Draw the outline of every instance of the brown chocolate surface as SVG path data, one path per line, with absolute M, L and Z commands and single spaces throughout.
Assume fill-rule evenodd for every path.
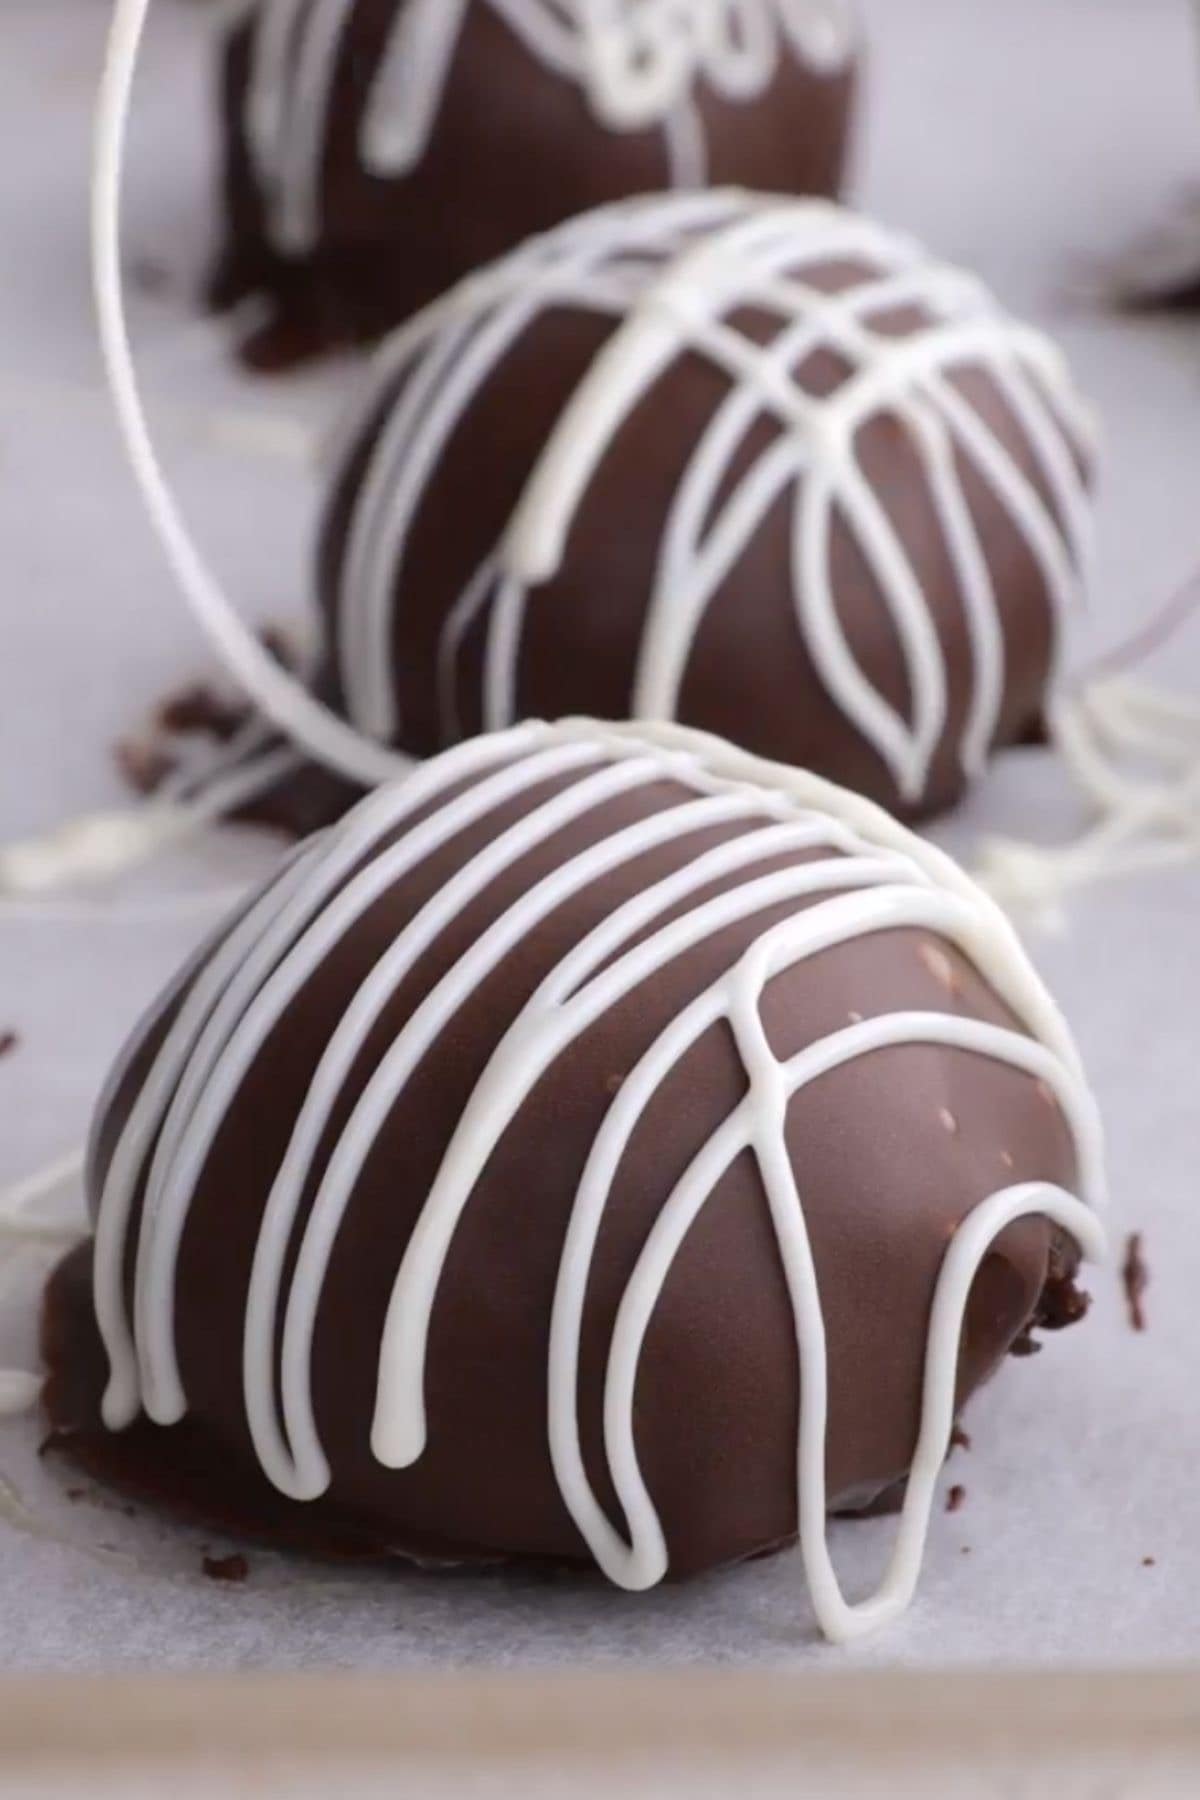
M 240 24 L 229 37 L 222 78 L 224 240 L 212 285 L 213 302 L 224 308 L 253 293 L 269 302 L 269 319 L 242 345 L 245 359 L 261 369 L 280 368 L 336 345 L 373 339 L 472 271 L 533 234 L 600 203 L 664 187 L 670 178 L 663 131 L 615 132 L 597 122 L 579 86 L 541 64 L 486 4 L 471 6 L 429 147 L 416 169 L 402 179 L 383 179 L 364 171 L 359 145 L 363 106 L 401 0 L 356 0 L 334 71 L 322 163 L 320 232 L 311 253 L 285 256 L 272 244 L 247 135 L 245 113 L 251 26 Z M 852 75 L 823 76 L 785 51 L 771 87 L 754 103 L 733 103 L 701 84 L 696 101 L 708 143 L 708 176 L 713 185 L 731 184 L 780 192 L 836 194 L 847 158 L 854 82 Z
M 183 1424 L 106 1433 L 97 1418 L 107 1368 L 91 1315 L 88 1247 L 74 1254 L 51 1282 L 45 1316 L 49 1411 L 58 1447 L 95 1472 L 224 1527 L 339 1553 L 576 1562 L 586 1550 L 560 1496 L 547 1448 L 547 1334 L 564 1232 L 587 1154 L 620 1082 L 664 1026 L 799 902 L 765 909 L 681 954 L 601 1018 L 549 1068 L 500 1140 L 462 1216 L 434 1307 L 426 1382 L 429 1444 L 414 1467 L 389 1471 L 369 1446 L 381 1328 L 399 1263 L 453 1130 L 504 1028 L 564 952 L 625 900 L 746 826 L 695 831 L 597 880 L 534 927 L 463 1005 L 414 1072 L 363 1169 L 335 1244 L 315 1326 L 314 1413 L 333 1476 L 326 1496 L 305 1506 L 280 1498 L 257 1470 L 242 1403 L 242 1332 L 250 1266 L 267 1194 L 322 1051 L 360 983 L 417 910 L 500 831 L 574 778 L 554 777 L 465 830 L 395 883 L 306 980 L 242 1080 L 200 1176 L 181 1242 L 176 1289 L 177 1344 L 189 1411 Z M 1074 1186 L 1075 1155 L 1061 1112 L 1039 1083 L 999 1062 L 953 1049 L 909 1045 L 861 1056 L 796 1095 L 786 1127 L 818 1271 L 830 1351 L 829 1492 L 833 1509 L 866 1509 L 902 1481 L 914 1451 L 930 1302 L 947 1243 L 963 1217 L 996 1189 L 1034 1178 Z M 757 1164 L 747 1152 L 728 1169 L 687 1237 L 649 1326 L 636 1393 L 636 1444 L 678 1577 L 789 1542 L 796 1530 L 796 1427 L 801 1388 L 793 1317 Z M 638 1254 L 674 1182 L 744 1092 L 745 1073 L 725 1024 L 710 1028 L 669 1076 L 645 1113 L 622 1160 L 597 1244 L 584 1311 L 579 1396 L 582 1447 L 593 1488 L 620 1524 L 601 1446 L 601 1390 L 616 1311 Z M 825 952 L 773 979 L 761 1015 L 776 1054 L 789 1055 L 861 1015 L 917 1008 L 1012 1025 L 1007 1009 L 958 950 L 922 931 L 895 928 Z M 598 807 L 500 874 L 429 947 L 386 1007 L 336 1105 L 338 1129 L 401 1026 L 444 973 L 534 881 L 604 835 L 689 797 L 675 779 L 662 779 Z M 991 1373 L 1030 1320 L 1060 1321 L 1075 1253 L 1034 1218 L 1004 1230 L 983 1264 L 971 1297 L 959 1360 L 960 1403 Z M 149 1070 L 169 1009 L 123 1078 L 96 1135 L 98 1182 Z M 328 1132 L 311 1170 L 301 1227 L 333 1144 Z M 810 853 L 764 859 L 762 874 Z

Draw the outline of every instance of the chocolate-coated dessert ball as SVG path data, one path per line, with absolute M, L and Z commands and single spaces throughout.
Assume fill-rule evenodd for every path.
M 948 808 L 995 751 L 1039 732 L 1089 548 L 1091 423 L 1054 344 L 1006 314 L 975 278 L 939 263 L 907 239 L 836 206 L 727 192 L 633 200 L 574 221 L 470 279 L 383 346 L 346 432 L 323 528 L 318 574 L 326 641 L 321 693 L 365 733 L 419 756 L 525 717 L 589 716 L 680 721 L 843 783 L 910 817 Z
M 217 1523 L 307 1547 L 448 1560 L 591 1564 L 635 1590 L 799 1540 L 819 1623 L 844 1638 L 890 1618 L 910 1597 L 956 1410 L 1033 1329 L 1070 1323 L 1084 1308 L 1071 1279 L 1081 1251 L 1097 1251 L 1102 1151 L 1093 1107 L 1070 1036 L 1003 916 L 950 861 L 860 798 L 681 728 L 529 723 L 446 752 L 299 848 L 208 944 L 154 1009 L 119 1063 L 99 1108 L 88 1170 L 96 1234 L 53 1278 L 45 1315 L 49 1410 L 67 1452 L 137 1493 L 159 1496 Z M 880 1596 L 856 1608 L 843 1601 L 826 1551 L 825 1514 L 895 1499 L 908 1479 L 898 1550 Z
M 477 267 L 577 212 L 632 193 L 733 182 L 782 192 L 835 194 L 841 182 L 849 136 L 858 37 L 849 0 L 336 0 L 258 0 L 229 35 L 223 78 L 223 246 L 212 292 L 220 305 L 258 294 L 269 312 L 244 348 L 250 362 L 277 366 L 328 345 L 378 336 Z

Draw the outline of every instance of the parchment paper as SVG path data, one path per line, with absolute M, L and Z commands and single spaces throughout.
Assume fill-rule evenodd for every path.
M 1115 1270 L 1096 1273 L 1094 1317 L 1032 1362 L 1014 1363 L 972 1412 L 973 1448 L 951 1466 L 968 1495 L 961 1512 L 936 1517 L 919 1602 L 898 1630 L 849 1654 L 817 1644 L 795 1555 L 634 1599 L 590 1581 L 338 1574 L 251 1551 L 248 1582 L 220 1587 L 199 1573 L 205 1539 L 121 1509 L 38 1458 L 33 1421 L 0 1426 L 0 1669 L 390 1666 L 430 1663 L 639 1660 L 797 1663 L 1182 1659 L 1200 1654 L 1200 1300 L 1199 869 L 1081 897 L 1068 934 L 1033 946 L 1076 1027 L 1110 1123 L 1115 1245 L 1142 1228 L 1153 1278 L 1145 1335 L 1132 1334 Z M 1200 560 L 1200 323 L 1115 320 L 1088 297 L 1093 269 L 1167 209 L 1200 166 L 1200 112 L 1187 8 L 1178 0 L 868 0 L 872 66 L 859 194 L 869 207 L 983 273 L 1013 305 L 1053 325 L 1102 413 L 1108 441 L 1095 612 L 1078 633 L 1081 657 L 1120 638 Z M 163 691 L 208 665 L 134 500 L 100 388 L 88 303 L 84 218 L 90 102 L 108 9 L 98 0 L 2 0 L 0 46 L 0 830 L 6 838 L 123 797 L 108 751 Z M 350 366 L 269 384 L 241 379 L 189 303 L 209 235 L 208 8 L 158 0 L 131 141 L 128 236 L 141 360 L 165 457 L 204 545 L 251 617 L 300 615 L 317 483 L 309 462 L 318 427 L 333 415 Z M 0 1063 L 0 1182 L 21 1176 L 79 1144 L 104 1069 L 130 1024 L 229 895 L 276 856 L 271 840 L 225 829 L 120 884 L 27 909 L 0 905 L 0 1023 L 21 1041 Z M 1080 822 L 1063 777 L 1044 753 L 1012 754 L 942 837 L 966 852 L 984 827 L 1054 838 Z M 38 1258 L 5 1259 L 0 1353 L 28 1357 Z M 834 1526 L 835 1551 L 849 1588 L 860 1592 L 881 1565 L 890 1525 Z M 1200 675 L 1200 625 L 1158 662 L 1161 677 L 1194 688 Z

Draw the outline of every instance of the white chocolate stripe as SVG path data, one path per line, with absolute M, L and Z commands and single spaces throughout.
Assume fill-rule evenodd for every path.
M 830 843 L 848 853 L 855 842 L 900 853 L 933 885 L 965 900 L 974 915 L 974 925 L 963 938 L 963 949 L 1031 1036 L 1048 1046 L 1083 1088 L 1087 1084 L 1082 1062 L 1067 1022 L 1032 965 L 1013 924 L 996 902 L 944 851 L 905 827 L 882 807 L 811 772 L 774 763 L 710 734 L 672 723 L 597 722 L 585 719 L 565 719 L 554 724 L 554 736 L 566 740 L 603 741 L 613 754 L 623 746 L 657 745 L 664 753 L 687 754 L 693 759 L 692 780 L 705 792 L 749 789 L 768 796 L 773 808 L 821 813 L 830 820 Z
M 232 985 L 245 994 L 266 976 L 294 929 L 293 904 L 302 922 L 307 910 L 322 906 L 343 878 L 384 835 L 450 783 L 486 767 L 490 761 L 538 740 L 537 726 L 523 727 L 501 745 L 480 739 L 421 768 L 402 786 L 381 790 L 362 803 L 337 831 L 309 840 L 259 896 L 200 968 L 134 1103 L 98 1192 L 93 1300 L 111 1371 L 104 1402 L 104 1419 L 114 1429 L 131 1423 L 142 1401 L 137 1352 L 125 1314 L 124 1275 L 129 1217 L 153 1145 L 160 1140 L 190 1066 L 212 1041 L 213 1013 L 227 1002 Z M 146 1019 L 114 1071 L 105 1099 L 111 1100 L 155 1025 L 185 989 L 187 972 Z M 139 1264 L 148 1230 L 144 1219 L 139 1226 Z
M 408 927 L 345 1012 L 316 1073 L 269 1199 L 252 1275 L 244 1352 L 246 1413 L 262 1465 L 278 1488 L 296 1498 L 313 1498 L 324 1490 L 329 1478 L 305 1386 L 321 1278 L 346 1206 L 330 1204 L 324 1190 L 309 1215 L 295 1276 L 284 1355 L 283 1393 L 288 1401 L 287 1428 L 295 1450 L 286 1446 L 275 1422 L 273 1356 L 282 1263 L 311 1162 L 337 1096 L 369 1028 L 426 941 L 443 929 L 456 908 L 453 895 L 445 894 Z M 591 881 L 661 845 L 719 823 L 752 816 L 752 803 L 735 795 L 717 795 L 666 809 L 588 849 L 543 881 L 496 922 L 425 999 L 406 1024 L 392 1054 L 404 1056 L 406 1075 L 411 1073 L 467 997 L 529 931 Z M 804 828 L 792 824 L 755 832 L 742 839 L 748 857 L 765 857 L 771 848 L 796 847 Z M 541 821 L 536 813 L 509 832 L 509 844 L 497 848 L 503 867 L 511 866 Z M 474 886 L 489 874 L 478 857 L 469 870 Z M 630 764 L 639 781 L 642 766 Z
M 341 677 L 351 719 L 365 734 L 393 738 L 401 725 L 393 668 L 391 604 L 406 554 L 408 538 L 422 495 L 451 437 L 477 393 L 539 314 L 559 303 L 620 318 L 636 295 L 615 289 L 596 266 L 619 233 L 608 216 L 598 218 L 599 232 L 587 233 L 575 222 L 548 244 L 573 243 L 572 253 L 556 257 L 536 241 L 510 259 L 525 272 L 525 280 L 501 282 L 493 314 L 455 305 L 453 296 L 397 335 L 378 357 L 378 384 L 389 387 L 424 339 L 428 352 L 403 386 L 371 453 L 356 497 L 340 580 L 339 643 Z M 380 386 L 373 386 L 367 405 L 369 416 L 377 412 Z M 492 287 L 486 274 L 477 280 L 481 294 Z
M 401 1264 L 384 1333 L 378 1399 L 372 1443 L 381 1462 L 401 1467 L 417 1459 L 425 1445 L 424 1357 L 433 1302 L 453 1232 L 495 1144 L 540 1077 L 574 1040 L 638 983 L 707 936 L 776 902 L 887 879 L 896 872 L 894 863 L 836 859 L 749 882 L 700 907 L 626 955 L 566 1003 L 548 1011 L 534 1000 L 502 1041 L 462 1119 Z M 788 925 L 810 955 L 875 930 L 922 925 L 958 941 L 967 907 L 958 896 L 933 894 L 895 882 L 875 893 L 846 895 L 808 910 Z M 369 1148 L 371 1126 L 382 1122 L 395 1098 L 388 1088 L 380 1101 L 368 1091 L 359 1106 L 364 1124 L 352 1119 L 342 1143 L 358 1138 L 347 1152 L 345 1171 L 336 1152 L 326 1180 L 352 1185 Z M 703 1017 L 702 1030 L 722 1015 L 714 1008 L 722 990 L 720 984 L 668 1029 L 673 1061 L 678 1059 L 693 1017 Z M 1084 1140 L 1080 1149 L 1090 1158 L 1096 1147 Z M 637 1092 L 636 1080 L 621 1091 Z
M 458 672 L 457 666 L 462 644 L 483 610 L 493 598 L 497 577 L 497 558 L 494 554 L 481 564 L 475 575 L 464 589 L 448 615 L 439 642 L 437 681 L 438 691 L 439 721 L 452 742 L 459 740 L 463 734 L 459 715 L 457 690 Z
M 151 1169 L 143 1210 L 135 1284 L 135 1328 L 142 1355 L 141 1374 L 145 1409 L 158 1423 L 173 1423 L 187 1410 L 174 1347 L 175 1265 L 190 1202 L 222 1120 L 267 1037 L 310 974 L 364 915 L 400 878 L 461 831 L 544 780 L 599 760 L 595 748 L 579 743 L 565 756 L 560 746 L 531 754 L 446 804 L 373 860 L 317 914 L 303 935 L 297 935 L 305 918 L 292 922 L 290 953 L 275 963 L 284 946 L 277 937 L 246 971 L 234 1000 L 194 1055 L 191 1073 L 200 1065 L 199 1082 L 181 1081 Z M 339 887 L 354 856 L 346 853 L 330 878 Z
M 1000 1059 L 1051 1085 L 1086 1155 L 1098 1152 L 1099 1131 L 1090 1102 L 1083 1103 L 1055 1057 L 1033 1041 L 1001 1028 L 948 1015 L 899 1013 L 865 1021 L 821 1041 L 780 1066 L 767 1043 L 758 1008 L 770 975 L 858 932 L 851 911 L 887 900 L 875 929 L 892 929 L 900 896 L 850 896 L 782 924 L 668 1028 L 628 1076 L 597 1139 L 578 1192 L 560 1267 L 551 1334 L 549 1424 L 553 1460 L 562 1493 L 587 1544 L 610 1580 L 637 1590 L 653 1585 L 667 1572 L 667 1548 L 638 1466 L 633 1430 L 633 1395 L 642 1342 L 676 1255 L 694 1220 L 738 1155 L 753 1148 L 760 1164 L 795 1312 L 804 1388 L 799 1456 L 802 1532 L 811 1585 L 824 1628 L 831 1637 L 856 1636 L 874 1609 L 844 1608 L 825 1550 L 825 1350 L 819 1299 L 799 1194 L 783 1136 L 788 1100 L 814 1080 L 863 1055 L 909 1044 L 941 1044 Z M 605 1516 L 588 1484 L 580 1448 L 576 1399 L 580 1334 L 587 1279 L 603 1213 L 624 1153 L 652 1095 L 690 1047 L 722 1017 L 733 1024 L 751 1090 L 700 1151 L 660 1211 L 629 1284 L 613 1331 L 605 1399 L 605 1438 L 609 1469 L 633 1539 L 626 1545 Z M 929 1472 L 929 1487 L 909 1502 L 927 1527 L 933 1483 L 949 1445 L 952 1405 L 939 1424 L 940 1445 Z M 962 1309 L 929 1353 L 955 1368 L 962 1325 Z M 894 1565 L 907 1604 L 916 1567 L 902 1552 Z M 1095 1220 L 1073 1201 L 1070 1230 L 1080 1236 L 1078 1214 L 1085 1214 L 1084 1243 L 1095 1245 Z M 940 897 L 913 891 L 913 906 L 926 924 Z M 894 1581 L 888 1581 L 880 1600 L 890 1617 Z M 833 1580 L 822 1611 L 820 1573 Z M 1087 1172 L 1096 1184 L 1103 1178 L 1097 1162 Z
M 309 1497 L 323 1489 L 329 1478 L 312 1411 L 310 1366 L 317 1307 L 333 1241 L 352 1196 L 357 1175 L 376 1140 L 378 1131 L 437 1033 L 469 997 L 474 985 L 548 909 L 561 904 L 574 890 L 582 867 L 568 863 L 517 904 L 439 986 L 408 1023 L 375 1074 L 328 1165 L 303 1238 L 288 1303 L 283 1341 L 282 1391 L 288 1436 L 295 1447 L 294 1473 Z M 761 862 L 783 849 L 807 849 L 820 833 L 811 822 L 777 826 L 738 837 L 658 883 L 594 933 L 598 957 L 633 930 L 697 891 L 721 872 Z M 601 845 L 580 862 L 589 879 L 607 865 L 614 845 Z M 470 1160 L 472 1168 L 481 1169 L 494 1140 L 479 1136 Z M 719 801 L 735 817 L 748 803 L 736 796 L 722 796 Z M 790 882 L 778 879 L 768 890 L 758 888 L 749 909 L 754 911 L 762 892 L 774 897 Z M 680 836 L 690 823 L 679 811 L 671 816 L 671 836 Z M 435 1226 L 432 1193 L 421 1216 L 427 1235 Z M 569 980 L 568 966 L 579 951 L 569 954 L 551 979 Z M 474 1098 L 446 1158 L 461 1145 Z M 524 1094 L 536 1078 L 522 1067 L 519 1081 Z M 519 1101 L 511 1098 L 507 1116 L 514 1117 Z M 269 1404 L 269 1392 L 259 1387 L 260 1400 Z
M 714 504 L 736 451 L 763 404 L 756 382 L 749 380 L 733 388 L 711 420 L 682 482 L 664 530 L 663 550 L 650 601 L 633 696 L 632 716 L 642 719 L 671 719 L 676 713 L 685 670 L 699 622 L 709 601 L 720 589 L 766 513 L 788 481 L 798 479 L 810 460 L 805 446 L 791 437 L 780 438 L 742 479 L 713 521 Z M 906 273 L 874 286 L 846 290 L 835 303 L 850 314 L 914 303 L 920 296 L 924 274 Z M 823 323 L 806 317 L 784 330 L 763 352 L 766 362 L 784 372 L 798 367 L 821 345 Z
M 349 716 L 363 731 L 385 738 L 394 736 L 398 723 L 393 679 L 387 670 L 391 655 L 386 592 L 380 597 L 378 570 L 386 567 L 389 556 L 400 556 L 412 511 L 406 503 L 406 486 L 416 495 L 440 448 L 427 415 L 418 434 L 417 423 L 437 385 L 454 370 L 473 333 L 473 322 L 465 319 L 452 328 L 406 384 L 373 452 L 364 476 L 347 549 L 345 579 L 363 593 L 363 605 L 339 614 L 337 637 L 341 679 Z M 394 509 L 395 540 L 376 544 L 385 493 Z M 402 482 L 395 464 L 404 455 L 408 458 Z M 449 404 L 443 394 L 438 412 L 444 412 Z
M 990 1058 L 1048 1085 L 1076 1142 L 1084 1197 L 1103 1197 L 1102 1134 L 1071 1040 L 1002 915 L 947 859 L 866 803 L 796 771 L 772 770 L 770 788 L 754 787 L 769 766 L 681 728 L 600 727 L 576 720 L 556 727 L 529 726 L 427 765 L 430 796 L 467 774 L 478 778 L 392 841 L 379 795 L 289 869 L 237 925 L 187 993 L 122 1134 L 123 1163 L 145 1158 L 174 1086 L 189 1097 L 153 1207 L 146 1203 L 138 1226 L 134 1372 L 152 1416 L 169 1423 L 187 1409 L 173 1342 L 176 1253 L 210 1147 L 267 1035 L 372 902 L 459 832 L 525 795 L 531 806 L 481 845 L 407 921 L 336 1019 L 263 1208 L 246 1312 L 242 1354 L 247 1414 L 262 1469 L 285 1495 L 314 1500 L 331 1481 L 312 1405 L 314 1330 L 334 1244 L 366 1163 L 415 1071 L 483 983 L 536 928 L 602 877 L 707 829 L 736 829 L 627 900 L 565 948 L 499 1040 L 464 1109 L 401 1257 L 381 1338 L 371 1446 L 386 1466 L 410 1465 L 425 1449 L 425 1364 L 429 1327 L 451 1241 L 488 1159 L 539 1081 L 571 1045 L 654 974 L 733 925 L 773 914 L 729 967 L 660 1031 L 616 1093 L 592 1146 L 571 1209 L 548 1336 L 549 1448 L 564 1502 L 596 1561 L 615 1582 L 643 1588 L 666 1572 L 670 1551 L 639 1469 L 632 1405 L 643 1344 L 680 1245 L 735 1158 L 749 1148 L 757 1159 L 790 1293 L 804 1382 L 797 1440 L 800 1542 L 819 1621 L 831 1638 L 848 1639 L 893 1617 L 911 1598 L 951 1424 L 958 1349 L 973 1274 L 996 1236 L 1012 1219 L 1032 1213 L 1054 1220 L 1094 1256 L 1104 1238 L 1089 1207 L 1045 1183 L 1006 1188 L 966 1216 L 947 1253 L 930 1324 L 920 1438 L 894 1557 L 878 1594 L 856 1605 L 842 1597 L 825 1542 L 826 1350 L 822 1311 L 803 1214 L 803 1163 L 795 1170 L 783 1136 L 791 1097 L 842 1066 L 907 1045 L 929 1044 Z M 609 1349 L 603 1420 L 607 1463 L 630 1536 L 625 1540 L 600 1508 L 581 1461 L 577 1387 L 580 1330 L 594 1246 L 630 1140 L 658 1091 L 694 1044 L 723 1020 L 731 1025 L 748 1088 L 662 1202 L 619 1308 Z M 958 946 L 1032 1035 L 950 1013 L 895 1012 L 838 1030 L 782 1061 L 770 1049 L 760 1015 L 764 991 L 783 972 L 836 947 L 896 929 L 929 932 Z M 638 820 L 595 838 L 509 903 L 414 1009 L 368 1079 L 321 1172 L 286 1290 L 283 1274 L 317 1150 L 370 1034 L 410 970 L 473 901 L 566 829 L 616 798 L 667 781 L 683 789 Z M 101 1205 L 111 1278 L 106 1304 L 120 1313 L 128 1213 L 141 1171 L 110 1171 Z M 384 846 L 345 883 L 348 847 L 374 835 Z M 218 1059 L 201 1050 L 206 1025 L 225 1007 Z M 412 814 L 402 786 L 391 805 Z
M 409 362 L 459 321 L 475 322 L 487 313 L 523 299 L 531 282 L 546 283 L 547 292 L 556 291 L 562 270 L 582 266 L 593 272 L 587 295 L 603 294 L 608 309 L 619 314 L 644 286 L 647 267 L 657 267 L 665 256 L 682 252 L 693 233 L 715 228 L 733 217 L 744 203 L 743 197 L 720 189 L 673 196 L 670 219 L 663 220 L 646 202 L 622 202 L 599 208 L 529 241 L 487 268 L 475 272 L 404 324 L 379 346 L 333 441 L 334 460 L 341 460 L 349 453 L 379 405 L 381 395 L 394 384 Z M 585 305 L 586 300 L 562 278 L 561 298 Z
M 186 1066 L 186 1060 L 212 1012 L 264 933 L 286 912 L 287 904 L 319 860 L 323 846 L 317 839 L 273 882 L 206 960 L 202 962 L 165 1041 L 140 1087 L 104 1176 L 97 1203 L 93 1277 L 96 1316 L 109 1361 L 110 1376 L 103 1402 L 105 1422 L 112 1428 L 124 1427 L 137 1415 L 140 1399 L 135 1342 L 125 1315 L 123 1291 L 127 1229 L 135 1195 L 163 1117 Z M 186 984 L 180 982 L 165 998 L 134 1040 L 132 1054 L 118 1064 L 118 1083 L 126 1081 L 133 1062 L 163 1012 L 178 999 Z

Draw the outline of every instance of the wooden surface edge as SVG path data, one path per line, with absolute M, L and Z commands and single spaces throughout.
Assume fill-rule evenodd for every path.
M 557 1672 L 427 1674 L 17 1677 L 0 1682 L 0 1768 L 33 1761 L 183 1759 L 216 1752 L 229 1758 L 270 1756 L 453 1759 L 483 1754 L 490 1759 L 585 1758 L 658 1753 L 685 1746 L 691 1755 L 770 1754 L 853 1745 L 904 1757 L 1022 1745 L 1047 1755 L 1089 1745 L 1160 1751 L 1169 1744 L 1200 1768 L 1200 1670 L 1036 1672 L 876 1672 L 821 1675 L 710 1670 L 697 1671 Z

